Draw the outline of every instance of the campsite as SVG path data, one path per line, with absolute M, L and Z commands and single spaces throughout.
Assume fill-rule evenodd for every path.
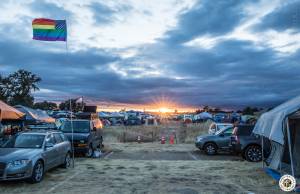
M 9 0 L 0 2 L 0 193 L 11 194 L 19 193 L 38 194 L 54 193 L 71 194 L 123 194 L 236 194 L 259 194 L 300 193 L 300 4 L 300 0 L 265 0 L 247 1 L 225 0 L 102 0 Z
M 284 147 L 276 138 L 272 143 L 272 152 L 269 157 L 264 159 L 264 162 L 249 162 L 240 156 L 221 152 L 215 155 L 207 155 L 195 146 L 195 136 L 204 135 L 210 131 L 213 123 L 213 116 L 208 113 L 202 114 L 207 116 L 199 123 L 199 114 L 195 116 L 195 122 L 186 120 L 184 115 L 181 120 L 170 118 L 158 118 L 159 122 L 151 124 L 145 122 L 128 126 L 124 123 L 116 125 L 111 124 L 103 127 L 103 145 L 100 157 L 87 157 L 80 155 L 76 155 L 73 168 L 66 169 L 56 168 L 46 173 L 42 182 L 38 184 L 29 184 L 24 180 L 5 181 L 0 183 L 1 190 L 7 193 L 30 192 L 43 193 L 75 193 L 79 192 L 90 193 L 102 192 L 107 193 L 139 193 L 143 192 L 168 193 L 218 193 L 221 189 L 223 193 L 282 193 L 278 187 L 275 171 L 280 174 L 289 173 L 298 176 L 298 162 L 296 133 L 298 113 L 294 114 L 300 107 L 300 98 L 297 97 L 263 114 L 259 118 L 254 133 L 260 133 L 261 125 L 271 125 L 276 131 L 276 123 L 287 123 L 287 118 L 289 118 L 290 127 L 292 153 L 293 163 L 285 158 L 289 149 L 289 144 L 284 143 Z M 6 141 L 7 133 L 14 135 L 21 133 L 25 126 L 30 130 L 58 130 L 50 127 L 56 121 L 43 111 L 20 106 L 13 107 L 1 102 L 2 125 L 8 128 L 2 127 L 2 142 Z M 98 117 L 107 119 L 109 117 L 100 113 Z M 58 125 L 66 121 L 58 118 Z M 114 114 L 118 119 L 124 113 Z M 262 135 L 269 138 L 267 130 Z M 278 152 L 278 147 L 286 152 Z M 272 114 L 279 114 L 280 118 L 274 115 L 267 117 Z M 152 114 L 151 119 L 158 117 Z M 65 120 L 73 118 L 75 123 L 76 118 L 70 117 Z M 288 117 L 282 114 L 282 109 Z M 128 112 L 132 117 L 133 111 Z M 282 119 L 282 122 L 273 118 Z M 285 142 L 289 139 L 285 136 Z M 269 130 L 270 127 L 263 126 Z M 92 106 L 86 109 L 91 110 Z

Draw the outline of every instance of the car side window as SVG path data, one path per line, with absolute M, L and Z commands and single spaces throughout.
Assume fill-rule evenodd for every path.
M 54 138 L 53 134 L 49 134 L 51 135 L 48 135 L 46 139 L 46 143 L 52 143 L 54 146 L 56 143 L 56 142 Z
M 254 127 L 252 126 L 239 126 L 238 129 L 237 135 L 242 136 L 250 136 L 252 132 Z
M 63 141 L 68 141 L 68 139 L 63 133 L 59 133 L 59 134 Z
M 55 139 L 57 144 L 63 142 L 63 140 L 59 134 L 57 133 L 55 133 L 54 136 Z
M 231 136 L 233 132 L 233 128 L 230 128 L 226 130 L 225 129 L 224 134 L 226 136 Z

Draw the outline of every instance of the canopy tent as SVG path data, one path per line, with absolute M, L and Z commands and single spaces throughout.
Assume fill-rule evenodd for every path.
M 299 112 L 297 112 L 300 108 L 300 95 L 276 107 L 270 111 L 265 113 L 260 117 L 255 126 L 253 133 L 266 137 L 271 140 L 272 149 L 270 154 L 266 161 L 270 168 L 277 170 L 281 169 L 287 171 L 290 169 L 292 174 L 297 176 L 300 175 L 300 153 L 298 153 L 300 150 L 300 116 Z
M 0 121 L 3 120 L 16 120 L 23 119 L 21 118 L 25 115 L 23 113 L 16 109 L 8 105 L 2 101 L 0 99 Z
M 55 121 L 55 119 L 51 117 L 45 112 L 41 110 L 35 110 L 28 107 L 22 106 L 23 105 L 18 105 L 14 107 L 26 115 L 25 118 L 26 121 L 31 122 L 37 122 L 54 123 Z
M 110 115 L 110 117 L 121 118 L 126 117 L 124 115 L 118 112 L 112 112 Z
M 99 112 L 98 115 L 100 118 L 108 118 L 109 116 L 110 115 L 104 112 Z
M 195 120 L 200 119 L 212 119 L 213 117 L 210 113 L 206 112 L 201 112 L 203 113 L 200 113 L 194 116 L 194 119 L 197 119 Z

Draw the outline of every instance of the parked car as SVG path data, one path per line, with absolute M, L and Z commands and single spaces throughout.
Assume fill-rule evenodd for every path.
M 239 125 L 234 128 L 233 133 L 230 139 L 230 146 L 233 152 L 243 155 L 241 156 L 248 161 L 253 162 L 258 162 L 262 160 L 262 141 L 261 136 L 254 134 L 252 134 L 253 128 L 254 130 L 254 125 L 242 124 L 244 125 Z M 268 139 L 264 137 L 264 157 L 268 156 L 270 152 L 271 145 Z
M 195 142 L 196 147 L 203 151 L 207 154 L 209 155 L 213 155 L 217 153 L 219 151 L 225 151 L 230 152 L 230 148 L 229 146 L 233 129 L 233 127 L 231 126 L 227 126 L 218 131 L 214 134 L 198 136 L 196 139 L 196 144 Z
M 103 138 L 102 123 L 100 119 L 88 120 L 81 119 L 77 119 L 75 120 L 68 120 L 62 123 L 62 124 L 59 129 L 67 136 L 70 141 L 72 141 L 72 126 L 73 128 L 73 140 L 74 152 L 77 153 L 82 153 L 86 155 L 88 157 L 92 157 L 94 153 L 94 152 L 97 148 L 101 148 L 103 143 Z
M 225 127 L 231 127 L 234 125 L 230 123 L 212 123 L 209 128 L 208 133 L 210 134 L 214 134 Z
M 67 138 L 64 135 L 64 134 L 58 131 L 46 131 L 40 130 L 38 131 L 22 132 L 18 134 L 0 147 L 0 180 L 10 180 L 27 179 L 34 183 L 42 181 L 45 172 L 53 168 L 61 165 L 66 168 L 70 167 L 71 161 L 71 145 Z

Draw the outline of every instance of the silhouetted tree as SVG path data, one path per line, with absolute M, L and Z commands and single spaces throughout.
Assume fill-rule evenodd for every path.
M 73 112 L 77 112 L 82 110 L 82 106 L 86 105 L 84 104 L 86 103 L 81 104 L 83 103 L 76 103 L 76 100 L 78 99 L 71 99 L 71 103 L 72 110 Z M 70 99 L 68 100 L 67 100 L 63 102 L 62 101 L 59 105 L 59 109 L 62 110 L 68 110 L 69 112 L 70 108 Z
M 24 70 L 21 69 L 14 73 L 9 75 L 6 77 L 1 77 L 0 81 L 1 95 L 1 99 L 3 99 L 8 103 L 11 105 L 16 105 L 18 104 L 31 107 L 33 106 L 34 98 L 32 95 L 32 91 L 36 91 L 39 90 L 39 89 L 37 85 L 41 80 L 41 78 L 34 74 L 28 71 Z

